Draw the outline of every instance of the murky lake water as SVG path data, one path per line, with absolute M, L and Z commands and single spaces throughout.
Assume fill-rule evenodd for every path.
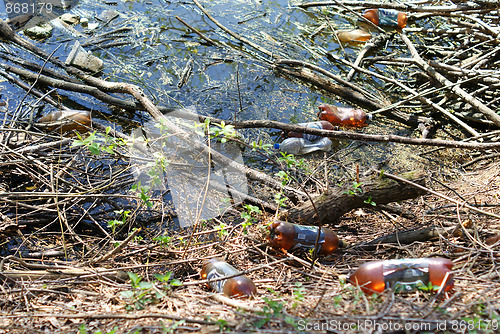
M 71 11 L 89 19 L 90 23 L 97 22 L 96 18 L 106 10 L 116 10 L 120 15 L 105 26 L 101 25 L 88 36 L 75 37 L 63 29 L 56 29 L 49 40 L 37 44 L 48 52 L 58 47 L 57 56 L 64 60 L 75 40 L 85 43 L 91 39 L 119 28 L 127 28 L 131 31 L 116 34 L 110 41 L 85 46 L 106 62 L 103 76 L 115 81 L 131 82 L 140 85 L 157 104 L 175 108 L 194 106 L 198 112 L 228 119 L 269 119 L 290 122 L 314 120 L 318 102 L 325 101 L 332 103 L 337 101 L 322 98 L 305 87 L 275 76 L 265 60 L 269 58 L 259 54 L 262 59 L 257 61 L 245 56 L 249 51 L 258 54 L 221 31 L 191 1 L 107 1 L 99 2 L 83 0 Z M 311 48 L 307 35 L 320 25 L 321 14 L 312 14 L 297 8 L 290 7 L 287 1 L 227 1 L 206 1 L 201 4 L 222 24 L 238 34 L 285 58 L 308 60 L 335 72 L 335 66 L 309 52 Z M 241 52 L 209 45 L 177 20 L 176 15 L 212 39 L 237 47 Z M 104 114 L 103 118 L 117 120 L 107 106 L 88 98 L 74 99 L 74 94 L 70 92 L 71 100 L 89 109 L 97 109 Z M 329 51 L 338 49 L 329 32 L 314 37 L 315 44 Z M 188 82 L 181 88 L 177 87 L 180 75 L 191 59 L 193 63 L 193 73 Z M 329 18 L 337 29 L 352 27 L 351 22 L 337 16 Z M 106 44 L 121 41 L 126 44 L 107 49 Z M 133 117 L 141 122 L 149 116 L 139 113 Z M 4 91 L 16 92 L 8 83 L 3 83 Z M 354 56 L 357 51 L 346 47 L 345 51 Z M 80 26 L 75 26 L 76 30 L 84 32 Z

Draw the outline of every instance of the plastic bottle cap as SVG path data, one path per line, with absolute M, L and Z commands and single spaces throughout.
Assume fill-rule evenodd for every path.
M 279 149 L 280 148 L 280 144 L 279 143 L 275 143 L 274 145 L 274 149 Z

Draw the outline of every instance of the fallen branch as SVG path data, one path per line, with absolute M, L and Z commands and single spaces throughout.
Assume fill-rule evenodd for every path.
M 360 180 L 360 185 L 356 186 L 350 184 L 339 187 L 314 199 L 315 204 L 320 216 L 319 219 L 323 224 L 336 224 L 342 215 L 354 209 L 362 207 L 370 207 L 372 202 L 383 204 L 414 198 L 425 194 L 425 192 L 412 186 L 402 182 L 393 182 L 384 177 L 386 175 L 379 172 L 377 175 Z M 295 223 L 316 224 L 316 219 L 314 210 L 312 210 L 311 204 L 308 202 L 300 206 L 291 209 L 283 213 L 281 218 Z M 403 174 L 401 179 L 410 179 L 414 183 L 424 184 L 424 179 L 422 174 L 414 172 Z
M 141 230 L 141 228 L 137 228 L 124 240 L 117 246 L 107 253 L 97 258 L 91 260 L 88 264 L 91 265 L 100 262 L 105 261 L 122 250 L 130 241 L 134 239 Z
M 426 73 L 445 86 L 449 86 L 451 91 L 458 96 L 474 107 L 478 111 L 484 115 L 496 125 L 500 127 L 500 117 L 497 113 L 461 88 L 453 83 L 444 76 L 438 72 L 431 66 L 424 61 L 420 56 L 412 43 L 405 34 L 401 34 L 401 37 L 407 46 L 412 56 L 420 68 L 422 68 Z
M 236 129 L 247 128 L 273 128 L 282 130 L 288 132 L 297 132 L 324 136 L 333 138 L 355 140 L 378 142 L 390 142 L 413 145 L 424 146 L 436 146 L 452 148 L 472 149 L 481 150 L 500 148 L 500 142 L 482 143 L 463 141 L 451 141 L 435 139 L 430 139 L 412 138 L 395 135 L 374 135 L 357 132 L 328 130 L 325 130 L 309 128 L 295 124 L 291 124 L 267 120 L 251 120 L 239 122 L 224 121 L 228 124 L 234 125 Z M 211 119 L 217 122 L 221 120 Z
M 495 218 L 500 219 L 500 215 L 485 211 L 478 208 L 470 205 L 463 201 L 459 201 L 447 196 L 433 190 L 425 187 L 421 185 L 406 179 L 384 172 L 383 174 L 387 177 L 397 181 L 403 182 L 425 191 L 442 198 L 449 201 L 453 202 L 459 206 L 464 207 L 476 212 Z M 381 171 L 375 170 L 376 172 L 381 173 Z
M 454 228 L 450 228 L 446 229 L 432 226 L 416 230 L 396 232 L 392 234 L 386 235 L 375 239 L 367 243 L 356 245 L 353 247 L 360 247 L 367 250 L 371 250 L 375 249 L 384 244 L 409 244 L 413 242 L 418 241 L 424 242 L 432 239 L 437 238 L 442 234 Z

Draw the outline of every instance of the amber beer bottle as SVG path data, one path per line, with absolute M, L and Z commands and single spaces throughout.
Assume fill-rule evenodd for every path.
M 340 41 L 343 42 L 349 43 L 356 42 L 364 42 L 368 41 L 371 37 L 371 34 L 362 29 L 352 29 L 350 30 L 341 30 L 336 32 L 336 34 Z
M 486 245 L 493 245 L 497 243 L 499 240 L 500 242 L 500 235 L 495 235 L 495 236 L 487 238 L 484 242 Z
M 376 25 L 397 27 L 403 29 L 407 24 L 407 15 L 406 13 L 391 9 L 377 8 L 379 9 L 368 9 L 363 13 L 363 17 L 364 17 Z
M 333 106 L 333 105 L 324 104 L 319 106 L 319 111 L 318 116 L 320 120 L 324 120 L 329 122 L 334 125 L 344 126 L 349 127 L 363 127 L 367 125 L 371 119 L 371 115 L 367 114 L 361 109 L 346 108 Z
M 366 294 L 380 293 L 387 289 L 391 289 L 397 293 L 411 292 L 419 289 L 437 291 L 444 283 L 444 291 L 449 291 L 453 286 L 453 274 L 451 274 L 453 263 L 451 260 L 443 258 L 419 258 L 415 259 L 385 260 L 368 262 L 360 266 L 347 280 L 352 284 L 359 285 Z M 446 279 L 446 282 L 442 282 Z
M 274 221 L 269 227 L 270 232 L 269 234 L 270 246 L 276 249 L 289 250 L 298 248 L 309 249 L 314 248 L 318 232 L 318 226 L 307 226 L 294 224 L 282 221 Z M 336 251 L 339 247 L 343 247 L 345 246 L 344 242 L 340 241 L 336 234 L 331 230 L 326 228 L 322 228 L 320 233 L 318 255 L 329 255 Z
M 40 126 L 45 128 L 51 131 L 56 130 L 62 132 L 68 132 L 74 130 L 81 132 L 86 132 L 91 124 L 91 117 L 90 112 L 83 110 L 57 110 L 50 113 L 40 118 L 38 122 Z
M 257 292 L 255 284 L 246 275 L 239 275 L 231 278 L 208 282 L 208 285 L 215 291 L 223 294 L 229 297 L 249 297 L 256 294 Z M 202 267 L 201 274 L 202 279 L 206 279 L 210 280 L 227 276 L 231 276 L 239 273 L 239 271 L 229 264 L 221 259 L 214 258 L 205 262 Z
M 326 121 L 315 121 L 317 122 L 299 123 L 297 125 L 315 129 L 334 130 L 333 126 L 330 122 Z M 291 137 L 302 138 L 312 142 L 322 138 L 323 136 L 318 135 L 306 134 L 299 132 L 291 131 L 287 133 L 288 137 Z

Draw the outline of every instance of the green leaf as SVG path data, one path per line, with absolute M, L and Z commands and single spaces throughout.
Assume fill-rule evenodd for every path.
M 83 140 L 74 140 L 72 144 L 72 147 L 83 146 L 84 144 Z
M 110 154 L 114 154 L 114 150 L 110 147 L 112 146 L 103 146 L 102 150 L 103 149 L 106 152 Z
M 138 287 L 141 289 L 145 290 L 153 288 L 153 285 L 149 282 L 141 281 L 140 283 L 139 281 Z
M 137 287 L 139 282 L 140 282 L 142 278 L 136 274 L 132 272 L 127 272 L 128 275 L 131 281 L 132 288 L 133 287 Z
M 130 290 L 126 290 L 128 291 L 121 291 L 120 294 L 122 298 L 127 299 L 133 299 L 134 297 L 134 291 Z
M 154 274 L 155 279 L 161 282 L 168 282 L 172 274 L 170 271 L 165 274 Z
M 180 280 L 176 279 L 172 279 L 170 282 L 170 285 L 173 286 L 182 286 L 182 282 Z
M 100 147 L 99 143 L 95 143 L 95 142 L 91 144 L 88 147 L 92 154 L 96 155 L 100 155 L 101 151 L 100 153 Z

